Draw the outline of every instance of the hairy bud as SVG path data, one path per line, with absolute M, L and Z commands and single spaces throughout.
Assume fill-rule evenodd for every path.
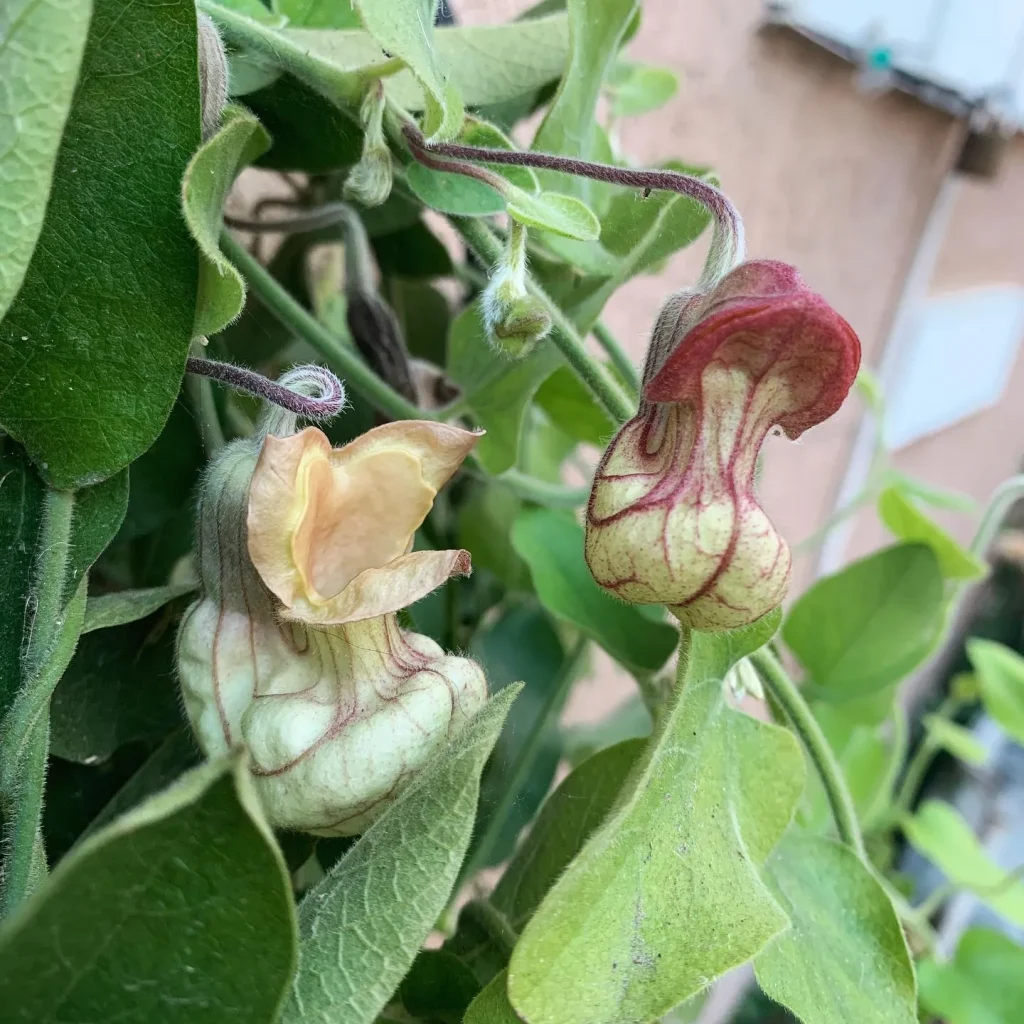
M 385 108 L 383 82 L 377 81 L 370 88 L 363 102 L 361 116 L 364 126 L 363 150 L 360 161 L 352 168 L 344 184 L 344 196 L 366 207 L 380 206 L 390 197 L 393 181 L 393 170 L 392 157 L 384 137 L 383 126 L 383 116 Z
M 211 18 L 203 12 L 197 12 L 198 32 L 198 60 L 200 87 L 201 119 L 203 142 L 212 137 L 219 129 L 222 115 L 228 99 L 228 64 L 225 49 L 218 30 Z
M 778 425 L 791 439 L 835 413 L 856 377 L 861 347 L 852 329 L 824 300 L 809 290 L 792 267 L 775 261 L 752 261 L 739 265 L 708 293 L 686 293 L 673 297 L 659 319 L 648 355 L 641 409 L 616 435 L 598 467 L 588 507 L 585 555 L 596 582 L 628 602 L 666 604 L 692 628 L 711 630 L 735 628 L 753 621 L 781 603 L 789 582 L 791 553 L 756 500 L 753 484 L 757 457 L 768 431 Z
M 501 264 L 495 270 L 481 297 L 481 307 L 489 341 L 494 348 L 513 359 L 523 359 L 552 329 L 552 318 L 541 301 L 528 293 L 526 288 L 527 228 L 513 219 L 511 223 L 508 249 Z

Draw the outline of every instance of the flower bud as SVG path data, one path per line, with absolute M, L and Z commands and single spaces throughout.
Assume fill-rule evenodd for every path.
M 383 134 L 383 116 L 385 107 L 383 85 L 379 80 L 371 86 L 362 105 L 361 116 L 364 126 L 363 150 L 360 160 L 351 170 L 345 181 L 343 193 L 346 198 L 357 202 L 367 208 L 382 205 L 390 197 L 393 181 L 393 170 L 392 157 Z
M 202 138 L 205 142 L 218 131 L 228 96 L 228 63 L 223 43 L 216 25 L 205 12 L 197 12 L 198 36 L 198 63 L 199 71 Z
M 511 220 L 508 251 L 492 275 L 481 297 L 483 318 L 491 346 L 514 360 L 524 358 L 551 330 L 552 318 L 540 300 L 528 293 L 526 288 L 527 240 L 527 229 L 517 221 Z
M 336 451 L 315 427 L 290 436 L 238 441 L 222 450 L 204 482 L 200 505 L 200 560 L 203 594 L 183 619 L 177 661 L 186 709 L 203 752 L 212 757 L 240 743 L 249 749 L 254 780 L 271 824 L 329 836 L 360 832 L 390 803 L 408 780 L 471 718 L 487 698 L 482 670 L 470 660 L 447 655 L 431 639 L 400 629 L 395 613 L 456 574 L 470 571 L 465 551 L 410 551 L 414 533 L 429 511 L 438 488 L 456 471 L 478 435 L 439 423 L 407 421 L 379 427 Z
M 789 583 L 791 553 L 756 500 L 753 483 L 757 458 L 768 431 L 777 425 L 791 439 L 832 415 L 846 398 L 859 366 L 860 344 L 852 329 L 824 300 L 809 290 L 792 267 L 775 261 L 750 261 L 737 267 L 707 293 L 682 293 L 672 298 L 659 319 L 649 351 L 640 411 L 616 435 L 598 467 L 587 511 L 586 558 L 596 582 L 628 602 L 668 604 L 684 623 L 702 630 L 730 629 L 750 623 L 781 603 Z

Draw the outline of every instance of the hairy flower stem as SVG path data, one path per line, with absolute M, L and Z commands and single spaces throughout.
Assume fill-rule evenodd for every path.
M 592 334 L 598 343 L 611 360 L 613 366 L 622 379 L 634 394 L 638 394 L 640 389 L 640 378 L 637 370 L 633 363 L 609 329 L 603 322 L 597 321 L 592 330 Z
M 856 853 L 861 860 L 867 862 L 863 838 L 852 799 L 841 768 L 825 736 L 798 688 L 771 651 L 766 646 L 750 655 L 750 659 L 775 699 L 785 712 L 815 767 L 825 790 L 840 838 Z
M 0 913 L 6 917 L 27 897 L 40 873 L 40 826 L 49 738 L 48 705 L 51 688 L 46 670 L 51 660 L 59 658 L 61 634 L 65 624 L 65 591 L 75 499 L 74 491 L 47 490 L 38 548 L 31 626 L 22 660 L 22 686 L 3 726 L 2 795 L 8 826 Z M 37 709 L 32 715 L 18 713 L 31 705 Z
M 531 278 L 527 284 L 529 292 L 539 298 L 551 316 L 553 324 L 552 340 L 570 365 L 615 423 L 620 426 L 635 414 L 633 404 L 603 366 L 587 354 L 583 341 L 569 319 L 560 308 Z M 486 265 L 497 266 L 503 255 L 503 245 L 488 226 L 476 218 L 451 217 L 452 222 L 467 244 Z
M 308 395 L 269 379 L 256 372 L 246 368 L 198 357 L 189 357 L 185 366 L 189 373 L 216 380 L 233 388 L 281 407 L 306 419 L 317 421 L 328 419 L 340 412 L 345 403 L 345 390 L 341 381 L 331 372 L 318 367 L 307 368 L 311 378 L 310 382 L 316 386 L 320 394 Z
M 433 169 L 463 174 L 501 189 L 504 184 L 494 185 L 493 172 L 461 161 L 475 161 L 551 170 L 621 186 L 642 189 L 645 195 L 651 191 L 670 191 L 690 198 L 707 209 L 714 220 L 714 232 L 710 249 L 698 288 L 707 291 L 744 258 L 745 242 L 742 220 L 737 210 L 723 192 L 700 178 L 671 170 L 627 168 L 541 152 L 514 150 L 501 150 L 450 143 L 428 143 L 416 125 L 406 120 L 402 126 L 403 136 L 415 160 Z

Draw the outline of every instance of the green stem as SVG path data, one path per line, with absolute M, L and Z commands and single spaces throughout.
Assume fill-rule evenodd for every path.
M 517 470 L 509 470 L 497 477 L 486 477 L 491 482 L 496 481 L 505 484 L 518 496 L 547 507 L 556 508 L 577 508 L 587 502 L 590 492 L 590 485 L 574 488 L 549 482 L 528 475 Z
M 33 614 L 22 662 L 22 684 L 3 728 L 2 794 L 8 826 L 0 915 L 7 917 L 29 893 L 40 872 L 40 830 L 49 738 L 48 703 L 51 688 L 46 669 L 60 656 L 59 646 L 67 617 L 64 601 L 75 499 L 74 491 L 47 490 L 39 538 Z M 35 697 L 45 687 L 43 698 L 41 705 Z
M 909 811 L 935 756 L 940 752 L 941 746 L 930 732 L 924 735 L 907 765 L 898 793 L 894 801 L 892 811 L 893 817 L 897 820 Z M 963 706 L 962 701 L 955 697 L 947 696 L 934 714 L 938 718 L 951 720 Z
M 510 959 L 518 938 L 514 928 L 505 916 L 487 900 L 471 900 L 465 904 L 460 913 L 460 924 L 464 919 L 467 923 L 475 925 L 484 933 L 506 961 Z
M 557 677 L 548 691 L 529 735 L 511 772 L 501 798 L 488 818 L 486 827 L 472 855 L 463 867 L 462 878 L 467 880 L 487 864 L 513 805 L 519 797 L 549 731 L 556 723 L 567 695 L 574 681 L 588 640 L 581 636 L 564 660 Z
M 774 655 L 765 647 L 749 656 L 778 704 L 782 707 L 803 744 L 824 786 L 840 838 L 866 863 L 866 855 L 863 839 L 852 799 L 840 765 L 825 736 L 798 688 Z
M 225 231 L 221 237 L 221 248 L 225 255 L 241 272 L 263 303 L 278 320 L 315 348 L 335 371 L 343 375 L 347 383 L 384 414 L 395 419 L 439 419 L 447 416 L 446 410 L 433 413 L 418 408 L 374 374 L 353 350 L 346 347 L 300 305 L 247 250 Z
M 601 321 L 597 321 L 592 328 L 592 333 L 601 347 L 609 357 L 613 365 L 621 377 L 627 384 L 635 395 L 639 394 L 640 386 L 640 377 L 635 365 L 606 325 Z
M 553 322 L 552 341 L 578 376 L 617 425 L 621 425 L 634 415 L 634 405 L 602 365 L 588 355 L 576 328 L 561 309 L 534 280 L 528 279 L 528 290 L 542 301 Z M 452 217 L 451 221 L 468 245 L 485 265 L 496 266 L 503 257 L 503 247 L 489 227 L 478 218 Z
M 187 374 L 184 382 L 189 401 L 200 426 L 201 441 L 208 460 L 227 442 L 219 419 L 211 380 L 191 374 Z M 202 349 L 197 345 L 193 354 L 198 354 Z
M 979 558 L 984 558 L 1000 527 L 1008 511 L 1015 502 L 1024 497 L 1024 473 L 1003 481 L 995 491 L 986 509 L 970 547 L 971 552 Z

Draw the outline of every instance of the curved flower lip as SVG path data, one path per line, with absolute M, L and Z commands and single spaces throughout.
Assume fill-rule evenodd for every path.
M 375 428 L 342 448 L 333 449 L 324 433 L 312 427 L 285 438 L 267 435 L 250 486 L 247 523 L 249 556 L 266 586 L 281 601 L 283 618 L 327 625 L 358 620 L 396 611 L 428 594 L 452 574 L 469 572 L 469 555 L 462 551 L 410 551 L 414 534 L 429 512 L 438 489 L 454 474 L 481 434 L 430 421 L 400 421 Z
M 836 413 L 849 391 L 860 364 L 860 341 L 851 327 L 823 298 L 807 288 L 796 269 L 780 261 L 756 260 L 739 265 L 705 296 L 696 296 L 682 307 L 681 319 L 692 325 L 651 378 L 644 391 L 644 399 L 657 403 L 698 402 L 701 394 L 703 372 L 710 363 L 722 358 L 725 345 L 734 342 L 735 351 L 724 356 L 726 363 L 735 360 L 759 375 L 781 371 L 793 388 L 793 403 L 777 422 L 791 440 Z M 757 342 L 746 350 L 742 345 L 744 335 Z

